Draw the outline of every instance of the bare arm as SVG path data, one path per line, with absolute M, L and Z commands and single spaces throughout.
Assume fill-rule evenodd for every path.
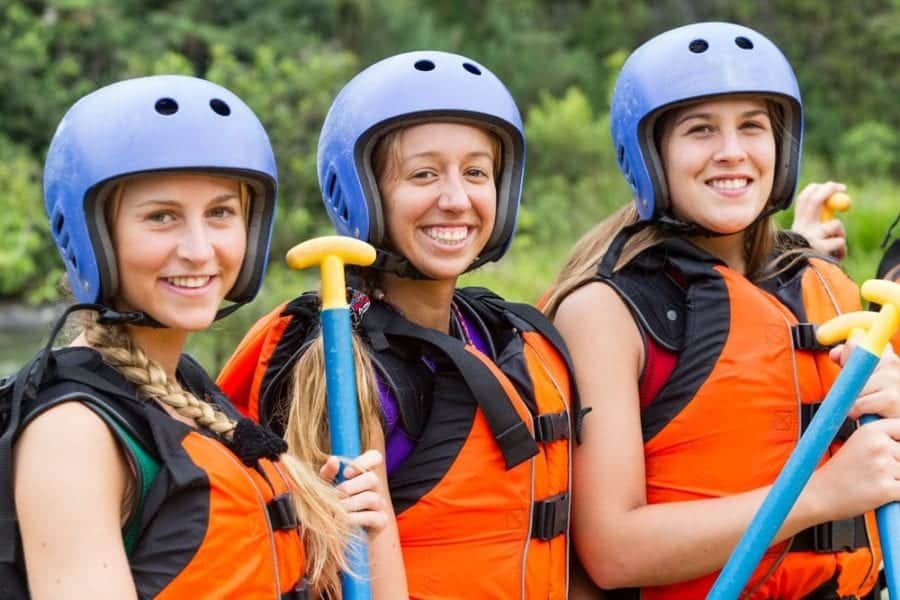
M 573 542 L 588 574 L 601 588 L 657 585 L 687 580 L 721 569 L 770 488 L 763 488 L 724 498 L 648 505 L 637 382 L 643 361 L 643 350 L 639 332 L 628 310 L 612 289 L 598 282 L 579 289 L 562 303 L 555 320 L 572 353 L 576 378 L 583 403 L 603 418 L 584 419 L 584 443 L 575 449 L 573 504 Z M 884 455 L 900 436 L 900 420 L 884 419 L 880 431 L 857 432 L 839 453 L 812 478 L 774 540 L 779 542 L 816 523 L 858 514 L 878 505 L 879 500 L 900 493 L 896 461 L 879 465 L 870 459 L 877 452 Z M 858 489 L 864 477 L 879 481 L 870 488 Z
M 16 444 L 14 470 L 15 498 L 23 543 L 29 584 L 33 598 L 63 598 L 92 600 L 137 598 L 136 591 L 123 545 L 121 526 L 121 506 L 128 479 L 132 477 L 128 464 L 107 425 L 87 407 L 75 402 L 69 402 L 49 410 L 29 424 Z

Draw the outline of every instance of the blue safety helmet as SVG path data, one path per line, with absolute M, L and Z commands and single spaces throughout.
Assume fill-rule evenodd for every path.
M 494 229 L 481 255 L 469 268 L 500 258 L 508 248 L 514 232 L 521 194 L 525 162 L 525 136 L 520 114 L 512 97 L 502 82 L 484 66 L 461 55 L 435 51 L 417 51 L 389 57 L 365 69 L 344 86 L 330 108 L 321 132 L 318 149 L 318 176 L 326 209 L 339 234 L 363 239 L 384 252 L 386 243 L 385 223 L 381 199 L 371 164 L 372 152 L 379 139 L 392 129 L 422 122 L 445 121 L 473 124 L 485 128 L 498 136 L 502 146 L 502 171 L 498 179 L 497 210 Z M 395 262 L 380 263 L 382 268 L 402 273 L 410 268 L 404 257 L 394 257 Z
M 116 262 L 103 208 L 117 179 L 138 174 L 165 171 L 197 172 L 238 178 L 247 183 L 251 191 L 248 224 L 247 250 L 242 269 L 226 298 L 238 304 L 249 302 L 259 290 L 266 267 L 275 208 L 277 177 L 275 160 L 268 136 L 254 112 L 239 98 L 221 86 L 199 78 L 164 75 L 125 80 L 94 91 L 76 102 L 61 120 L 51 143 L 44 168 L 44 198 L 53 236 L 65 263 L 74 297 L 80 302 L 110 305 L 119 285 Z
M 772 42 L 754 30 L 734 24 L 712 22 L 689 25 L 665 32 L 649 40 L 633 52 L 624 64 L 615 85 L 611 109 L 611 130 L 619 165 L 633 192 L 641 220 L 655 220 L 667 214 L 669 207 L 668 191 L 660 157 L 654 139 L 654 127 L 661 114 L 678 105 L 716 96 L 736 94 L 761 94 L 775 101 L 782 108 L 783 129 L 776 133 L 777 159 L 769 211 L 784 209 L 790 205 L 797 184 L 803 129 L 802 104 L 796 77 L 786 58 Z

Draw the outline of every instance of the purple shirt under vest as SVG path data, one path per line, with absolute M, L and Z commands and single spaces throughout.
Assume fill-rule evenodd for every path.
M 415 447 L 415 443 L 404 430 L 400 415 L 398 403 L 392 392 L 380 376 L 376 376 L 378 391 L 386 426 L 385 458 L 387 473 L 390 474 L 409 457 Z M 483 353 L 489 352 L 489 347 L 480 330 L 460 311 L 459 315 L 474 347 Z

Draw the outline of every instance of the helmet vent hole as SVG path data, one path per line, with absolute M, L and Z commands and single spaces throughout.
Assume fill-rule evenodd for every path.
M 481 75 L 481 71 L 478 67 L 473 64 L 467 62 L 462 65 L 465 70 L 475 75 Z
M 348 223 L 349 221 L 349 208 L 346 204 L 342 204 L 341 210 L 340 213 L 340 218 L 344 223 Z
M 747 50 L 753 49 L 754 45 L 751 40 L 743 36 L 735 37 L 735 43 L 739 48 Z
M 691 41 L 689 45 L 689 49 L 691 52 L 699 54 L 704 52 L 708 49 L 709 45 L 707 41 L 702 39 L 696 39 Z
M 167 116 L 176 113 L 179 107 L 176 101 L 170 98 L 161 98 L 155 104 L 155 109 L 159 114 Z
M 53 225 L 52 223 L 53 232 L 58 236 L 62 230 L 64 223 L 64 215 L 60 212 L 55 215 L 53 219 Z
M 231 110 L 227 103 L 220 99 L 216 98 L 210 100 L 210 106 L 213 111 L 221 116 L 228 116 L 231 114 Z
M 431 60 L 427 60 L 423 59 L 415 62 L 414 65 L 415 69 L 422 71 L 431 71 L 435 69 L 435 64 Z
M 624 146 L 620 144 L 617 148 L 617 160 L 619 165 L 624 168 L 625 164 L 624 159 L 625 155 L 625 151 Z
M 335 188 L 337 180 L 337 175 L 333 170 L 329 176 L 327 181 L 326 188 L 326 193 L 330 201 L 333 197 Z

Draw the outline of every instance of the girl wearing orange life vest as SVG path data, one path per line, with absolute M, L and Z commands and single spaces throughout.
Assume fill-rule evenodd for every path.
M 441 52 L 411 52 L 386 59 L 359 73 L 336 97 L 321 133 L 318 164 L 323 200 L 339 233 L 366 239 L 379 250 L 375 266 L 361 270 L 350 300 L 360 344 L 357 370 L 366 447 L 385 447 L 389 489 L 411 598 L 565 598 L 567 586 L 570 440 L 577 428 L 570 425 L 571 385 L 563 345 L 547 319 L 532 307 L 506 302 L 484 289 L 456 289 L 459 275 L 503 255 L 512 239 L 521 193 L 526 145 L 519 111 L 505 86 L 485 67 L 465 57 Z M 312 461 L 328 451 L 323 424 L 324 388 L 317 294 L 306 294 L 283 305 L 253 328 L 221 374 L 218 382 L 238 407 L 284 433 L 292 451 Z
M 757 31 L 726 23 L 700 23 L 665 32 L 638 48 L 624 64 L 613 95 L 611 123 L 619 164 L 634 193 L 634 202 L 596 227 L 580 241 L 548 297 L 547 309 L 572 351 L 577 383 L 584 403 L 604 418 L 586 422 L 583 444 L 576 448 L 572 530 L 575 549 L 589 579 L 612 597 L 703 598 L 796 443 L 802 429 L 836 375 L 839 350 L 826 351 L 815 343 L 814 324 L 859 307 L 858 292 L 836 265 L 772 225 L 770 214 L 789 205 L 796 185 L 802 134 L 801 101 L 792 69 L 778 49 Z M 849 415 L 875 413 L 887 418 L 861 427 L 849 422 L 806 488 L 744 592 L 746 598 L 861 598 L 872 591 L 881 559 L 871 510 L 900 496 L 900 360 L 888 351 Z
M 71 347 L 53 352 L 22 376 L 34 387 L 24 398 L 22 427 L 16 443 L 14 489 L 28 587 L 33 598 L 166 598 L 209 597 L 299 599 L 338 594 L 343 547 L 351 525 L 382 528 L 387 521 L 371 470 L 381 463 L 376 452 L 361 456 L 344 471 L 349 478 L 336 489 L 329 482 L 338 469 L 334 458 L 318 473 L 287 454 L 280 439 L 239 415 L 197 364 L 180 354 L 187 336 L 255 297 L 264 274 L 275 207 L 276 171 L 269 139 L 255 115 L 241 100 L 220 86 L 191 77 L 157 76 L 119 82 L 86 95 L 67 112 L 51 144 L 45 168 L 45 201 L 54 237 L 65 262 L 78 309 L 95 312 Z M 235 304 L 220 310 L 224 298 Z

